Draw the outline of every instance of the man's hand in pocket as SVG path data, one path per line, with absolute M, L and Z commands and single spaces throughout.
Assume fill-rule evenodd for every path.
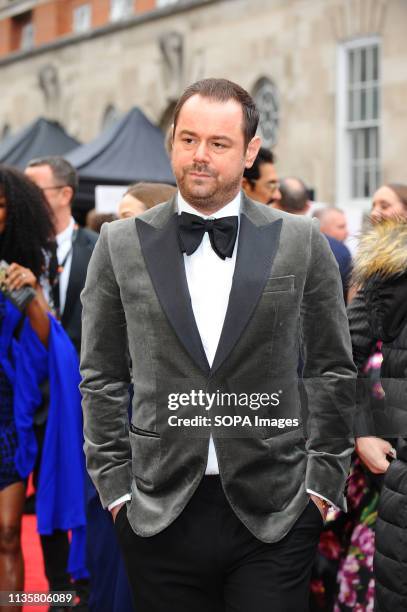
M 113 507 L 110 511 L 113 519 L 113 522 L 115 522 L 117 515 L 120 510 L 125 504 L 125 502 L 119 504 L 118 505 Z
M 323 520 L 325 521 L 329 508 L 329 504 L 324 500 L 318 496 L 311 494 L 310 497 L 312 502 L 316 505 L 320 512 Z

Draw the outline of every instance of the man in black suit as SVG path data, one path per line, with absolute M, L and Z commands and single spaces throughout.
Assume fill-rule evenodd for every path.
M 285 213 L 248 199 L 240 190 L 244 168 L 251 166 L 261 145 L 257 136 L 258 112 L 250 95 L 238 85 L 222 79 L 205 79 L 187 87 L 174 112 L 172 164 L 178 187 L 177 196 L 137 217 L 105 224 L 91 259 L 82 301 L 84 306 L 81 359 L 85 444 L 88 470 L 104 506 L 111 511 L 132 588 L 136 612 L 277 612 L 306 612 L 311 568 L 328 504 L 346 509 L 344 489 L 353 443 L 345 418 L 353 409 L 352 393 L 356 375 L 337 265 L 327 243 L 310 218 Z M 310 415 L 306 441 L 301 427 L 297 372 L 300 344 L 304 349 L 303 383 L 307 391 Z M 128 419 L 128 384 L 134 381 L 131 423 Z
M 85 283 L 87 269 L 90 258 L 97 239 L 97 234 L 87 229 L 78 226 L 72 216 L 72 204 L 77 187 L 78 180 L 76 171 L 68 161 L 58 156 L 51 156 L 32 160 L 25 171 L 26 175 L 33 180 L 42 191 L 53 211 L 55 216 L 57 251 L 58 264 L 60 268 L 57 286 L 58 291 L 53 291 L 55 306 L 58 311 L 63 326 L 79 353 L 81 340 L 81 314 L 82 310 L 80 295 Z
M 88 264 L 97 239 L 97 234 L 77 225 L 72 216 L 72 205 L 78 182 L 76 170 L 63 157 L 51 156 L 32 160 L 24 172 L 41 189 L 55 216 L 58 269 L 57 283 L 51 289 L 54 306 L 63 326 L 79 353 L 81 341 L 81 319 L 82 309 L 80 295 L 85 283 Z M 72 587 L 69 576 L 66 571 L 69 552 L 69 544 L 67 532 L 57 531 L 50 535 L 41 537 L 45 568 L 50 590 L 68 590 Z M 37 416 L 37 430 L 40 448 L 45 431 L 47 409 Z M 85 605 L 87 586 L 82 581 L 75 584 L 75 588 L 81 597 L 82 610 L 87 609 Z

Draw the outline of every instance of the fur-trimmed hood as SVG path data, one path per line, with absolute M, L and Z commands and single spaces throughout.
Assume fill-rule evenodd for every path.
M 359 286 L 365 284 L 366 281 L 375 276 L 379 276 L 385 279 L 407 273 L 407 219 L 389 219 L 372 225 L 366 232 L 361 235 L 358 250 L 355 258 L 352 276 L 353 283 Z

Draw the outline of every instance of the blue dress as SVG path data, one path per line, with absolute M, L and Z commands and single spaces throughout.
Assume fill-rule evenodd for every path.
M 16 468 L 15 461 L 15 454 L 17 449 L 18 441 L 13 409 L 13 388 L 5 373 L 0 360 L 0 491 L 13 483 L 23 480 Z M 0 332 L 2 327 L 5 316 L 5 298 L 0 294 Z
M 0 377 L 0 489 L 17 481 L 23 481 L 33 470 L 37 456 L 37 444 L 33 427 L 35 413 L 42 401 L 41 384 L 48 379 L 49 383 L 49 410 L 36 497 L 37 529 L 40 534 L 48 535 L 59 529 L 72 532 L 68 570 L 75 579 L 88 576 L 85 563 L 86 519 L 85 515 L 84 486 L 85 463 L 83 449 L 83 434 L 82 415 L 79 388 L 80 379 L 78 358 L 75 348 L 59 322 L 49 315 L 50 330 L 47 348 L 42 344 L 30 323 L 0 292 Z M 19 329 L 18 340 L 15 336 L 15 329 Z

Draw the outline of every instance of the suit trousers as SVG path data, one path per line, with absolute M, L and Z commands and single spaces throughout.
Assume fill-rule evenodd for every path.
M 122 551 L 137 612 L 243 612 L 307 612 L 309 605 L 309 586 L 311 570 L 323 522 L 319 509 L 311 500 L 288 534 L 278 542 L 270 544 L 258 541 L 236 516 L 225 496 L 219 476 L 205 476 L 181 515 L 165 530 L 152 537 L 140 537 L 134 533 L 127 518 L 126 505 L 121 508 L 116 518 L 115 527 Z

